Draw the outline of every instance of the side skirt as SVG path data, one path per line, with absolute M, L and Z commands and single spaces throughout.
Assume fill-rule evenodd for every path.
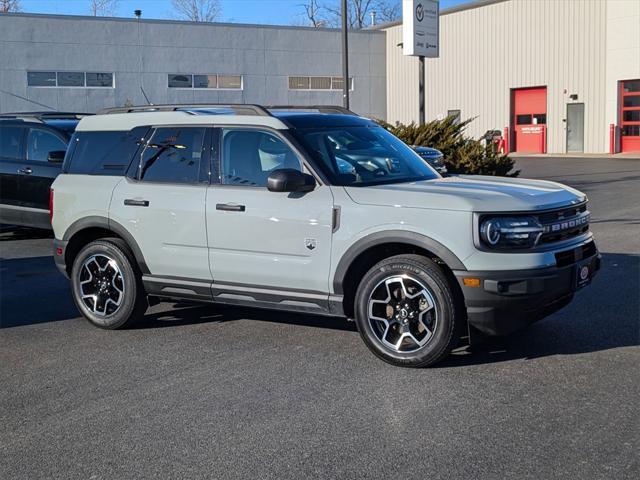
M 206 280 L 197 280 L 149 275 L 143 275 L 142 280 L 147 294 L 151 296 L 174 299 L 183 299 L 255 308 L 259 308 L 331 316 L 344 316 L 342 304 L 343 299 L 342 295 L 329 295 L 325 293 L 296 290 L 277 289 L 250 285 L 217 283 Z

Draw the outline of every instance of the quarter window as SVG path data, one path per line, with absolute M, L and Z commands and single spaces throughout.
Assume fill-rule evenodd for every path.
M 129 132 L 122 131 L 86 132 L 76 132 L 72 140 L 72 152 L 69 156 L 71 157 L 69 164 L 65 166 L 65 172 L 74 174 L 107 175 L 115 176 L 124 174 L 139 146 L 138 142 L 146 133 L 149 127 L 139 127 Z
M 2 126 L 0 129 L 0 157 L 11 159 L 20 159 L 20 147 L 23 130 L 21 127 Z
M 197 183 L 199 179 L 200 166 L 203 153 L 206 128 L 198 128 L 188 127 L 186 128 L 160 128 L 156 129 L 145 148 L 141 160 L 139 176 L 140 180 L 152 182 L 185 183 Z
M 48 158 L 49 152 L 56 151 L 66 151 L 66 145 L 64 141 L 54 134 L 48 131 L 40 129 L 30 129 L 27 140 L 27 160 L 47 162 Z
M 222 184 L 261 187 L 267 186 L 267 177 L 275 170 L 283 168 L 292 168 L 302 171 L 301 162 L 291 148 L 280 138 L 273 133 L 257 130 L 228 129 L 223 131 L 223 149 Z

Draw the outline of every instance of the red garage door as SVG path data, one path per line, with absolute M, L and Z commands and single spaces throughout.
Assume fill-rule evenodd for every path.
M 619 121 L 621 137 L 620 138 L 620 148 L 622 152 L 640 152 L 640 80 L 629 80 L 619 82 Z
M 530 88 L 516 89 L 512 90 L 512 126 L 515 133 L 514 138 L 515 143 L 514 147 L 514 151 L 518 152 L 535 153 L 544 153 L 545 149 L 546 108 L 547 102 L 547 96 L 546 87 L 540 87 L 536 88 Z

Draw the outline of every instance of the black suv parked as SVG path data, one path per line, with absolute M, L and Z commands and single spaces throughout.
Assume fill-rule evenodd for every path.
M 54 179 L 60 172 L 67 146 L 78 122 L 85 114 L 58 112 L 31 112 L 27 113 L 0 114 L 0 223 L 51 229 L 48 207 L 49 199 L 49 189 Z

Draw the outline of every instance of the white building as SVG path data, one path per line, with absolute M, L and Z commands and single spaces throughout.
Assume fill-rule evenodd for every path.
M 615 151 L 640 152 L 640 0 L 483 0 L 440 12 L 440 58 L 426 60 L 426 120 L 457 114 L 463 119 L 477 117 L 467 131 L 477 138 L 488 130 L 508 127 L 511 151 L 563 153 L 570 152 L 604 153 L 610 151 L 610 124 L 614 125 Z M 409 122 L 418 120 L 418 58 L 402 56 L 402 24 L 381 25 L 387 33 L 387 121 Z

